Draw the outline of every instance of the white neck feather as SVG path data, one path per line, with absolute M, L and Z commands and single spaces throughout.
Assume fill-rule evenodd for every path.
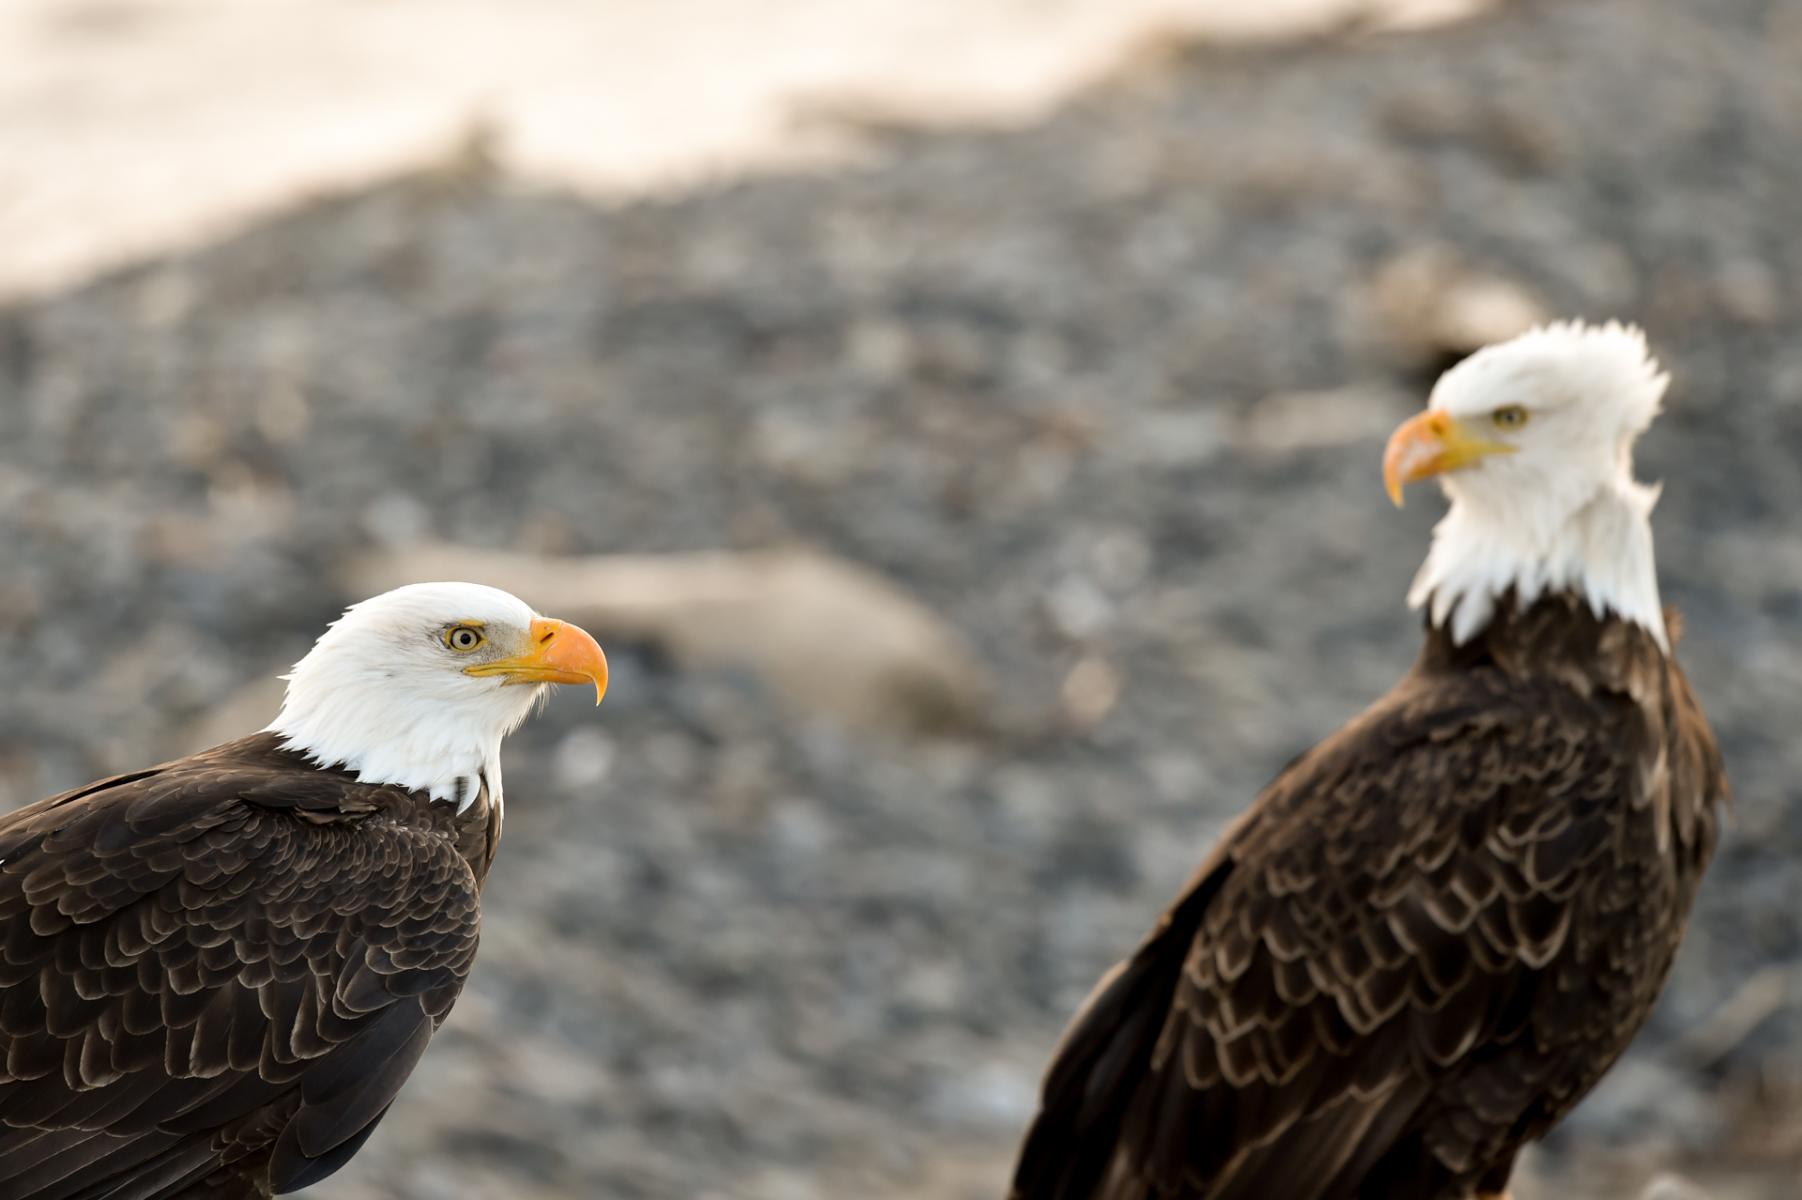
M 1548 594 L 1569 590 L 1583 596 L 1598 619 L 1610 613 L 1644 628 L 1668 654 L 1669 644 L 1657 585 L 1649 517 L 1660 488 L 1636 483 L 1624 472 L 1569 515 L 1547 524 L 1519 511 L 1496 517 L 1488 507 L 1460 502 L 1454 492 L 1453 506 L 1435 528 L 1431 550 L 1408 592 L 1410 608 L 1427 607 L 1432 625 L 1448 628 L 1455 644 L 1462 644 L 1488 626 L 1500 597 L 1511 589 L 1523 607 Z
M 313 696 L 300 677 L 290 678 L 289 693 L 280 713 L 265 730 L 281 735 L 283 746 L 322 766 L 340 767 L 353 773 L 360 782 L 393 785 L 429 794 L 433 800 L 456 803 L 459 814 L 472 804 L 485 780 L 492 803 L 499 806 L 502 797 L 500 745 L 506 729 L 449 720 L 429 706 L 391 703 L 378 693 L 339 692 L 329 698 Z

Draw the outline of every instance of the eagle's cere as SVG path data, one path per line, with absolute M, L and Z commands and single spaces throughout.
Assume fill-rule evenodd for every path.
M 253 1200 L 306 1187 L 341 1167 L 372 1133 L 459 993 L 475 955 L 481 890 L 501 829 L 499 745 L 552 683 L 607 684 L 605 656 L 585 631 L 538 615 L 508 593 L 467 584 L 417 584 L 354 605 L 294 668 L 281 714 L 264 732 L 179 760 L 89 785 L 0 817 L 0 1196 L 60 1200 Z
M 1283 771 L 1233 826 L 1147 940 L 1099 984 L 1058 1049 L 1013 1179 L 1015 1200 L 1469 1200 L 1503 1193 L 1519 1149 L 1551 1128 L 1603 1075 L 1642 1024 L 1669 968 L 1714 838 L 1726 786 L 1713 736 L 1671 653 L 1654 573 L 1649 517 L 1657 492 L 1632 478 L 1632 445 L 1656 415 L 1666 382 L 1635 329 L 1565 324 L 1477 352 L 1440 379 L 1427 410 L 1395 431 L 1382 466 L 1393 499 L 1409 481 L 1438 478 L 1451 502 L 1408 598 L 1426 612 L 1425 646 L 1411 671 L 1371 708 Z

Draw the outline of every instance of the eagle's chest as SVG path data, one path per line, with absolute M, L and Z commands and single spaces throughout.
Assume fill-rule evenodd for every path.
M 492 864 L 500 840 L 504 811 L 498 791 L 490 786 L 486 773 L 473 776 L 474 798 L 451 816 L 452 839 L 461 855 L 469 865 L 479 885 L 485 878 Z

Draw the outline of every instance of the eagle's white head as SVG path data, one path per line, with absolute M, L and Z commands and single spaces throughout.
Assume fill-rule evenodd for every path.
M 500 794 L 499 749 L 502 739 L 522 722 L 553 683 L 593 683 L 598 703 L 607 683 L 607 661 L 593 638 L 577 626 L 539 616 L 524 602 L 502 590 L 466 583 L 423 583 L 402 587 L 350 606 L 288 674 L 285 704 L 267 730 L 281 735 L 283 745 L 320 764 L 347 768 L 364 782 L 394 784 L 466 805 L 476 797 L 477 776 L 484 776 L 497 802 Z
M 1633 479 L 1632 444 L 1657 415 L 1668 378 L 1650 356 L 1641 330 L 1611 322 L 1603 327 L 1561 322 L 1483 349 L 1445 373 L 1432 391 L 1428 409 L 1400 427 L 1389 441 L 1384 460 L 1385 484 L 1399 506 L 1403 484 L 1437 475 L 1452 505 L 1435 529 L 1432 548 L 1408 595 L 1411 607 L 1427 606 L 1431 621 L 1462 643 L 1487 626 L 1499 597 L 1511 587 L 1524 605 L 1551 591 L 1569 589 L 1585 597 L 1598 617 L 1610 612 L 1645 628 L 1662 647 L 1669 648 L 1655 577 L 1649 517 L 1659 490 Z

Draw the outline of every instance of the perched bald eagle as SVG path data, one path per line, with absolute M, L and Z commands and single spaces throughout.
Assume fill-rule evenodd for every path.
M 408 586 L 352 606 L 292 670 L 280 716 L 261 733 L 179 760 L 89 785 L 0 816 L 0 1196 L 10 1200 L 244 1200 L 297 1190 L 330 1174 L 356 1153 L 392 1102 L 463 986 L 477 948 L 480 888 L 493 860 L 502 822 L 499 745 L 553 682 L 607 684 L 605 656 L 590 636 L 492 588 L 446 583 Z
M 1226 834 L 1146 941 L 1100 982 L 1058 1048 L 1012 1181 L 1015 1200 L 1467 1200 L 1504 1194 L 1518 1149 L 1543 1135 L 1602 1077 L 1644 1021 L 1669 969 L 1712 845 L 1726 786 L 1714 738 L 1676 663 L 1655 580 L 1649 514 L 1658 492 L 1633 480 L 1631 446 L 1656 415 L 1666 383 L 1637 329 L 1555 325 L 1476 353 L 1439 380 L 1426 411 L 1398 428 L 1385 453 L 1385 480 L 1397 504 L 1403 483 L 1437 475 L 1451 501 L 1409 599 L 1426 613 L 1425 646 L 1411 671 L 1364 714 L 1284 769 Z

